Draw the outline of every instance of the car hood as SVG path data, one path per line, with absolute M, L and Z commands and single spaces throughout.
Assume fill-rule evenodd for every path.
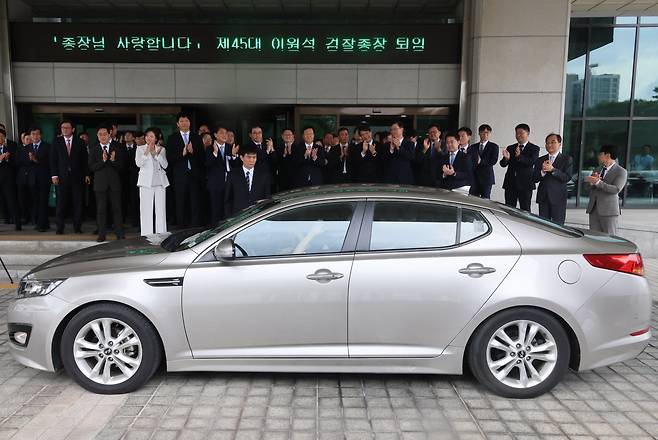
M 148 266 L 161 262 L 170 252 L 161 246 L 162 241 L 170 234 L 166 233 L 125 240 L 121 240 L 84 248 L 52 259 L 36 267 L 29 272 L 26 277 L 52 278 L 117 270 Z

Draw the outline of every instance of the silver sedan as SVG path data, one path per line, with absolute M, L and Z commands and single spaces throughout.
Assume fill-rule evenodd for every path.
M 168 371 L 231 371 L 461 374 L 466 369 L 493 392 L 510 397 L 529 398 L 552 389 L 569 367 L 579 372 L 635 357 L 649 344 L 651 299 L 638 246 L 624 239 L 561 226 L 499 204 L 440 190 L 380 185 L 349 185 L 290 191 L 261 202 L 207 230 L 189 230 L 105 244 L 63 255 L 36 268 L 23 278 L 7 317 L 11 351 L 19 363 L 51 372 L 63 367 L 84 388 L 99 393 L 125 393 L 141 387 L 164 362 Z

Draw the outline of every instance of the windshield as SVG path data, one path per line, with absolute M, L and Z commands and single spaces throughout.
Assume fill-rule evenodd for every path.
M 279 201 L 270 199 L 266 199 L 261 201 L 250 207 L 244 209 L 220 222 L 217 226 L 207 229 L 196 228 L 183 230 L 173 233 L 162 242 L 162 247 L 170 252 L 188 249 L 218 234 L 224 230 L 238 223 L 279 203 Z
M 565 234 L 575 237 L 583 237 L 583 232 L 575 228 L 570 227 L 558 224 L 529 212 L 507 206 L 499 202 L 495 202 L 498 204 L 498 208 L 509 215 L 526 220 L 558 233 Z

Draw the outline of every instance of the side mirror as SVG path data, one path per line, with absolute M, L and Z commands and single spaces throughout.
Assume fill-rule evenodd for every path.
M 227 238 L 221 241 L 217 244 L 213 250 L 213 254 L 216 260 L 220 261 L 223 260 L 233 260 L 235 257 L 235 245 L 233 239 Z

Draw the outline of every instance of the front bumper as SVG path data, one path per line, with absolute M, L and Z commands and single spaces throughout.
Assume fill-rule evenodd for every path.
M 8 325 L 18 327 L 30 327 L 30 334 L 26 346 L 21 346 L 10 339 L 8 344 L 10 353 L 17 361 L 26 366 L 37 369 L 49 371 L 55 371 L 52 355 L 52 340 L 58 325 L 70 309 L 70 304 L 50 294 L 43 296 L 16 300 L 10 304 L 7 314 Z

